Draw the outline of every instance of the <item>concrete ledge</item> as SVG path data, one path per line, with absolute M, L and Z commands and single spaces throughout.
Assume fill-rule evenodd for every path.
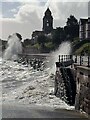
M 86 70 L 90 71 L 90 67 L 82 66 L 77 66 L 77 68 Z

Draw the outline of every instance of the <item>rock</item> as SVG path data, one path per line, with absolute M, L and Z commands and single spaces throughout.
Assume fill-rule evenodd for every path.
M 24 71 L 24 69 L 20 68 L 19 67 L 18 71 Z
M 50 95 L 49 94 L 49 99 L 52 99 L 56 96 L 52 95 L 54 96 Z
M 16 96 L 15 99 L 18 99 L 18 96 Z
M 19 96 L 19 99 L 23 99 L 24 97 L 25 96 L 21 96 L 20 98 Z
M 24 93 L 28 92 L 30 90 L 34 90 L 36 88 L 32 86 L 28 86 L 24 91 Z
M 32 95 L 32 93 L 30 93 L 26 96 L 29 97 L 33 96 Z
M 36 103 L 36 101 L 34 100 L 32 100 L 28 103 L 31 104 Z
M 35 88 L 36 87 L 30 86 L 29 85 L 29 90 L 34 90 Z

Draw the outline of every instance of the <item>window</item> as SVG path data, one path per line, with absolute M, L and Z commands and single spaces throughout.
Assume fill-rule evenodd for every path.
M 88 29 L 88 24 L 86 24 L 86 32 Z
M 80 25 L 79 30 L 79 31 L 83 31 L 83 25 Z
M 49 26 L 49 23 L 47 23 L 47 26 Z
M 49 26 L 49 23 L 47 19 L 47 26 Z
M 84 38 L 84 35 L 83 37 L 84 33 L 82 32 L 79 33 L 79 38 Z

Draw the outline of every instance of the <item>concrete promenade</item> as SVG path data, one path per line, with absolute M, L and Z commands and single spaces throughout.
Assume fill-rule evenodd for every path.
M 49 119 L 51 118 L 53 119 L 58 118 L 62 118 L 61 120 L 67 119 L 70 120 L 68 119 L 74 120 L 72 119 L 77 118 L 81 120 L 88 120 L 87 116 L 86 118 L 85 115 L 79 113 L 73 110 L 71 110 L 57 109 L 48 107 L 40 106 L 42 107 L 38 106 L 40 107 L 33 105 L 35 106 L 31 105 L 22 105 L 16 104 L 18 105 L 14 104 L 10 104 L 10 103 L 8 104 L 3 104 L 2 107 L 2 114 L 3 120 L 5 119 L 3 118 L 7 118 L 7 120 L 11 119 L 9 118 L 25 118 L 25 119 L 26 120 L 26 118 L 49 118 Z M 16 119 L 12 119 L 14 120 Z

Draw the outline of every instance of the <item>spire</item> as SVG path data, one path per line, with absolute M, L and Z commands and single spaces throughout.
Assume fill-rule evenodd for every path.
M 45 15 L 51 15 L 51 11 L 50 11 L 49 7 L 48 7 L 45 13 Z

